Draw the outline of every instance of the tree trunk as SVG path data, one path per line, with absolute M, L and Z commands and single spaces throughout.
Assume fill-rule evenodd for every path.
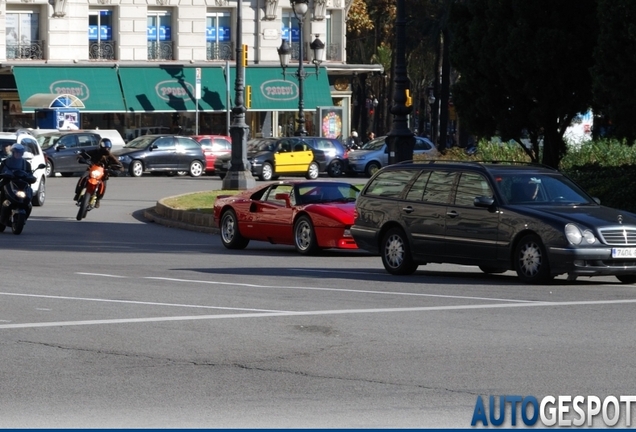
M 442 32 L 442 74 L 441 78 L 442 82 L 440 99 L 440 115 L 439 138 L 438 148 L 444 147 L 444 151 L 447 147 L 448 124 L 449 118 L 449 111 L 448 111 L 450 91 L 450 62 L 449 49 L 450 41 L 448 29 L 445 28 Z

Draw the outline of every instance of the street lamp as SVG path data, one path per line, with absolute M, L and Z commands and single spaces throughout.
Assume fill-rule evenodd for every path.
M 299 83 L 299 87 L 298 96 L 299 100 L 298 111 L 298 127 L 294 134 L 297 136 L 306 136 L 307 132 L 305 126 L 303 86 L 304 79 L 309 75 L 314 74 L 319 75 L 319 66 L 321 63 L 325 45 L 316 34 L 316 39 L 310 44 L 310 48 L 314 51 L 314 57 L 312 61 L 316 68 L 316 72 L 306 72 L 304 69 L 304 38 L 303 34 L 304 18 L 308 8 L 308 0 L 290 0 L 293 12 L 299 24 L 299 61 L 298 68 L 295 75 Z M 287 40 L 283 40 L 278 51 L 281 66 L 283 69 L 283 74 L 286 78 L 286 68 L 288 67 L 292 50 L 290 44 Z

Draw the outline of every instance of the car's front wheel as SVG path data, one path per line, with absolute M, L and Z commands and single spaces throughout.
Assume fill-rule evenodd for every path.
M 54 170 L 53 163 L 48 159 L 46 160 L 45 175 L 46 177 L 50 177 L 55 175 Z
M 242 236 L 239 230 L 237 217 L 234 210 L 226 210 L 221 217 L 220 232 L 221 239 L 224 246 L 229 249 L 244 249 L 249 243 L 249 239 Z
M 519 278 L 522 282 L 532 284 L 545 284 L 552 280 L 554 276 L 550 273 L 550 267 L 547 255 L 546 250 L 540 238 L 534 234 L 530 234 L 523 237 L 516 246 L 513 258 L 514 267 Z
M 35 206 L 43 206 L 45 201 L 46 195 L 46 189 L 45 180 L 43 177 L 40 182 L 40 184 L 32 199 L 32 204 Z
M 384 236 L 380 246 L 380 250 L 383 264 L 387 272 L 396 275 L 408 275 L 414 273 L 419 265 L 415 263 L 411 255 L 410 248 L 405 232 L 400 228 L 395 227 L 388 230 Z
M 198 177 L 202 175 L 204 171 L 203 165 L 200 161 L 196 160 L 191 162 L 189 171 L 189 175 L 192 177 Z
M 144 168 L 142 162 L 138 160 L 134 160 L 130 165 L 129 170 L 130 175 L 133 177 L 139 177 L 143 174 Z
M 273 167 L 269 162 L 265 162 L 262 167 L 261 174 L 258 178 L 263 181 L 271 181 L 274 175 L 274 171 Z
M 365 173 L 367 177 L 371 177 L 381 168 L 379 163 L 377 162 L 371 162 L 366 166 Z
M 299 217 L 294 226 L 294 239 L 296 250 L 300 253 L 306 255 L 312 255 L 317 253 L 319 249 L 313 224 L 311 220 L 307 215 Z
M 309 165 L 308 170 L 306 176 L 307 179 L 314 180 L 318 178 L 319 176 L 319 167 L 317 163 L 313 162 Z
M 632 284 L 636 283 L 636 275 L 619 275 L 615 277 L 622 283 L 625 284 Z
M 338 160 L 334 160 L 329 166 L 327 171 L 329 176 L 332 177 L 340 177 L 343 173 L 343 165 L 342 161 Z

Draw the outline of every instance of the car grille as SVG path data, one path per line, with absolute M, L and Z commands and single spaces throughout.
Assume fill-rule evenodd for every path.
M 636 229 L 632 228 L 620 227 L 610 228 L 599 229 L 600 234 L 604 242 L 609 245 L 622 245 L 620 246 L 629 245 L 636 245 Z

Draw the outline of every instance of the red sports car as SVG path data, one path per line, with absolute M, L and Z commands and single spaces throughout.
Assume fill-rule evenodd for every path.
M 360 190 L 347 182 L 316 181 L 284 181 L 263 185 L 231 196 L 223 195 L 218 196 L 214 205 L 214 215 L 215 223 L 220 229 L 221 238 L 225 247 L 231 249 L 244 249 L 250 240 L 267 241 L 273 244 L 283 244 L 294 245 L 299 253 L 308 255 L 316 253 L 323 248 L 358 249 L 349 231 L 354 219 L 355 202 Z
M 211 174 L 215 172 L 214 164 L 217 156 L 231 153 L 231 137 L 223 135 L 196 135 L 191 137 L 200 143 L 206 158 L 206 173 Z

